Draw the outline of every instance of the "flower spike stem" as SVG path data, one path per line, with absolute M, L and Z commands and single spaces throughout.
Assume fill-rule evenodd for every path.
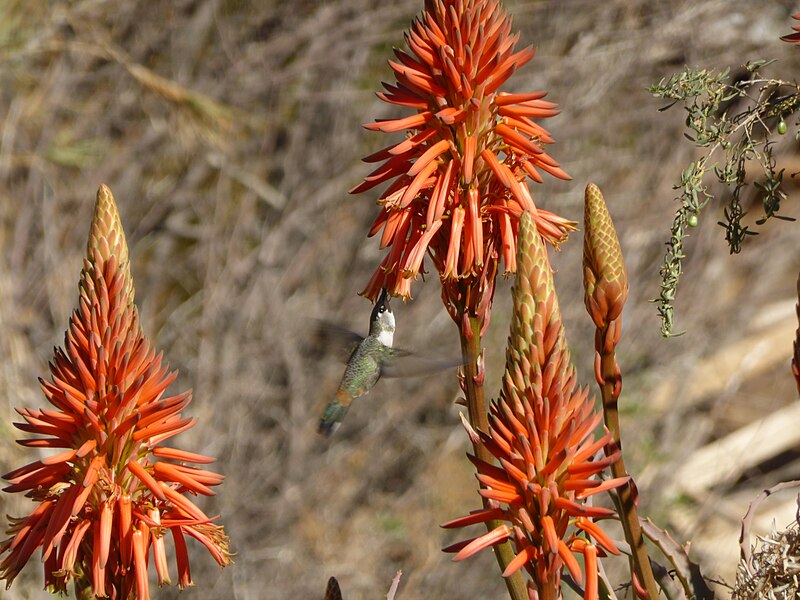
M 800 274 L 798 275 L 797 288 L 798 302 L 796 306 L 796 312 L 798 320 L 798 326 L 795 339 L 793 343 L 793 355 L 791 363 L 792 371 L 797 385 L 798 393 L 800 395 Z M 799 33 L 793 35 L 800 35 Z
M 481 321 L 476 315 L 467 318 L 469 330 L 465 331 L 464 327 L 460 327 L 460 338 L 463 358 L 465 363 L 464 370 L 464 388 L 470 424 L 474 429 L 489 432 L 488 414 L 484 392 L 481 340 Z M 511 600 L 528 600 L 529 596 L 520 570 L 509 576 L 504 578 Z M 494 553 L 501 571 L 504 572 L 515 556 L 510 541 L 494 546 Z M 492 464 L 494 458 L 484 445 L 475 444 L 474 449 L 477 457 Z M 491 531 L 501 524 L 499 521 L 489 521 L 486 528 Z
M 616 359 L 615 349 L 620 337 L 622 321 L 621 316 L 628 292 L 628 279 L 618 238 L 601 191 L 597 185 L 590 183 L 586 187 L 584 220 L 585 226 L 583 263 L 585 300 L 586 308 L 596 327 L 595 340 L 596 358 L 595 375 L 601 391 L 605 424 L 612 436 L 612 442 L 606 446 L 607 456 L 619 452 L 620 456 L 610 467 L 615 478 L 628 477 L 623 458 L 619 423 L 618 400 L 622 385 L 622 375 Z M 616 500 L 626 539 L 631 546 L 634 571 L 639 584 L 644 587 L 650 600 L 658 600 L 659 594 L 647 553 L 637 512 L 634 483 L 631 478 L 628 483 L 618 488 Z
M 650 600 L 656 600 L 660 597 L 644 542 L 633 491 L 634 487 L 632 478 L 629 483 L 617 489 L 618 499 L 618 508 L 626 539 L 631 547 L 634 569 L 637 579 L 645 588 Z M 614 451 L 621 448 L 618 403 L 618 398 L 621 387 L 621 375 L 617 362 L 613 345 L 607 353 L 602 347 L 602 341 L 610 334 L 609 329 L 618 327 L 621 321 L 616 321 L 597 333 L 597 349 L 600 356 L 600 373 L 602 380 L 598 378 L 602 395 L 604 418 L 606 426 L 613 436 Z M 613 477 L 627 477 L 627 472 L 622 455 L 611 467 Z

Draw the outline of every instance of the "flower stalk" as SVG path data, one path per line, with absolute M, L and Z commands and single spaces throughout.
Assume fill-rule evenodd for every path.
M 596 327 L 595 340 L 595 376 L 599 385 L 602 399 L 604 422 L 612 437 L 606 448 L 606 454 L 620 456 L 610 467 L 614 478 L 628 478 L 627 483 L 616 489 L 618 508 L 626 539 L 631 546 L 635 588 L 641 596 L 656 600 L 659 594 L 645 545 L 636 504 L 636 488 L 626 469 L 622 452 L 618 404 L 622 386 L 622 377 L 615 350 L 621 334 L 622 312 L 628 293 L 628 280 L 620 245 L 609 213 L 600 189 L 591 182 L 585 190 L 584 283 L 586 308 Z
M 797 386 L 798 394 L 800 394 L 800 275 L 799 273 L 797 283 L 797 290 L 798 302 L 796 306 L 796 312 L 798 319 L 798 326 L 793 343 L 793 353 L 791 363 L 792 372 Z
M 462 355 L 464 361 L 463 374 L 461 380 L 462 390 L 464 391 L 470 426 L 479 431 L 489 431 L 489 422 L 484 390 L 484 381 L 485 375 L 481 342 L 481 322 L 478 317 L 465 315 L 460 332 Z M 511 600 L 528 600 L 528 596 L 523 578 L 520 572 L 515 572 L 504 579 Z M 507 541 L 495 546 L 495 556 L 502 573 L 505 573 L 515 556 L 511 543 Z M 472 443 L 475 454 L 479 459 L 488 462 L 492 461 L 492 454 L 481 444 Z M 491 520 L 486 523 L 487 530 L 492 531 L 500 525 L 499 521 Z M 484 499 L 484 507 L 488 507 L 488 500 Z
M 587 504 L 588 497 L 627 483 L 628 478 L 601 480 L 595 477 L 618 458 L 618 453 L 597 459 L 596 455 L 613 439 L 608 432 L 597 440 L 593 434 L 602 419 L 586 389 L 576 388 L 575 369 L 571 365 L 546 250 L 531 215 L 523 214 L 519 230 L 518 271 L 513 291 L 514 309 L 507 350 L 506 369 L 500 398 L 492 403 L 486 429 L 478 430 L 464 423 L 476 452 L 468 457 L 475 464 L 484 507 L 443 527 L 462 527 L 484 522 L 490 531 L 444 549 L 456 553 L 455 560 L 462 560 L 490 546 L 511 542 L 513 555 L 502 573 L 506 577 L 523 571 L 530 575 L 526 585 L 528 598 L 560 600 L 561 571 L 566 568 L 577 583 L 584 586 L 584 600 L 597 600 L 597 556 L 620 552 L 595 521 L 614 516 L 614 510 Z M 574 554 L 584 557 L 583 570 Z
M 518 266 L 518 234 L 523 213 L 534 224 L 528 231 L 557 248 L 576 223 L 537 207 L 526 180 L 542 183 L 544 173 L 562 179 L 570 178 L 544 150 L 554 139 L 537 121 L 557 115 L 556 105 L 543 99 L 546 92 L 510 93 L 500 91 L 510 76 L 534 56 L 533 48 L 515 49 L 520 34 L 512 32 L 511 19 L 496 0 L 426 0 L 425 8 L 405 35 L 407 50 L 395 49 L 396 60 L 388 62 L 397 80 L 378 95 L 383 101 L 414 111 L 409 115 L 365 125 L 367 129 L 389 133 L 405 131 L 405 138 L 363 159 L 367 162 L 381 164 L 351 191 L 356 194 L 388 182 L 377 203 L 381 207 L 368 235 L 378 235 L 386 254 L 361 294 L 374 301 L 385 288 L 389 294 L 410 299 L 412 281 L 424 272 L 424 257 L 429 256 L 441 281 L 443 304 L 460 331 L 464 367 L 461 377 L 472 432 L 487 436 L 491 430 L 485 397 L 481 337 L 489 323 L 497 273 L 514 274 Z M 492 517 L 485 520 L 512 599 L 523 600 L 529 593 L 520 576 L 521 560 L 502 533 L 501 521 Z M 473 437 L 475 459 L 486 465 L 494 460 L 491 449 Z M 492 502 L 484 495 L 487 511 Z

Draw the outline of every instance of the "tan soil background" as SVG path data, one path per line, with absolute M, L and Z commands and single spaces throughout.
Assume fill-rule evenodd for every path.
M 338 384 L 343 365 L 314 336 L 315 318 L 365 331 L 371 306 L 357 295 L 381 257 L 376 241 L 363 237 L 376 212 L 373 197 L 346 194 L 370 170 L 359 158 L 389 143 L 387 136 L 364 131 L 360 123 L 401 114 L 373 96 L 390 73 L 386 60 L 423 2 L 186 0 L 150 2 L 0 0 L 0 471 L 6 472 L 37 457 L 14 444 L 13 406 L 42 406 L 36 378 L 43 375 L 77 299 L 77 284 L 96 188 L 107 182 L 117 199 L 131 249 L 132 270 L 144 328 L 180 375 L 174 389 L 194 388 L 195 399 L 186 412 L 201 421 L 175 445 L 219 457 L 216 467 L 228 477 L 216 496 L 200 503 L 209 514 L 221 513 L 236 553 L 235 565 L 221 573 L 201 547 L 192 549 L 194 587 L 181 598 L 321 598 L 328 576 L 337 575 L 347 599 L 384 597 L 396 569 L 404 570 L 398 598 L 502 598 L 505 590 L 489 552 L 457 565 L 438 549 L 468 534 L 445 532 L 437 525 L 480 506 L 458 415 L 456 378 L 452 372 L 418 379 L 384 381 L 357 404 L 330 443 L 315 435 L 317 415 Z M 718 205 L 708 209 L 689 241 L 675 324 L 689 333 L 664 342 L 651 298 L 658 294 L 658 271 L 674 206 L 672 185 L 694 152 L 682 135 L 683 112 L 677 107 L 663 114 L 645 87 L 689 64 L 718 68 L 763 58 L 780 59 L 769 72 L 793 80 L 800 72 L 800 50 L 778 41 L 800 6 L 784 0 L 506 2 L 524 44 L 535 44 L 538 56 L 510 80 L 509 91 L 547 90 L 563 113 L 546 123 L 556 141 L 550 152 L 574 178 L 573 182 L 548 181 L 532 190 L 539 205 L 579 221 L 586 181 L 599 183 L 615 219 L 632 278 L 620 358 L 625 377 L 623 427 L 629 466 L 638 479 L 643 511 L 692 546 L 707 575 L 733 580 L 739 519 L 759 488 L 799 476 L 796 392 L 788 367 L 793 332 L 796 276 L 800 265 L 800 224 L 773 223 L 738 256 L 727 256 Z M 458 354 L 457 331 L 441 307 L 436 279 L 415 283 L 413 303 L 396 303 L 397 345 L 446 356 Z M 592 383 L 592 331 L 582 306 L 580 275 L 581 237 L 577 233 L 555 259 L 558 289 L 574 357 L 585 384 Z M 487 346 L 489 393 L 497 390 L 507 329 L 510 281 L 499 285 Z M 35 556 L 6 598 L 41 598 L 41 564 Z M 759 530 L 787 526 L 795 509 L 791 492 L 767 504 Z M 787 134 L 777 152 L 788 173 L 800 170 L 797 141 Z M 28 500 L 0 493 L 0 514 L 29 512 Z M 788 179 L 784 214 L 800 217 L 795 179 Z M 154 589 L 154 597 L 177 598 L 177 589 Z M 758 198 L 750 194 L 753 219 L 759 215 Z

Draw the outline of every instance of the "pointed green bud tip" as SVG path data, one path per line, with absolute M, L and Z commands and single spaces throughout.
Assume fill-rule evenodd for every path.
M 554 292 L 554 285 L 546 247 L 532 215 L 529 211 L 524 211 L 520 218 L 517 247 L 517 272 L 516 281 L 511 292 L 514 298 L 515 311 L 527 304 L 532 312 L 535 304 L 547 301 Z
M 584 277 L 585 303 L 590 316 L 597 327 L 603 327 L 620 316 L 628 294 L 628 279 L 618 238 L 601 191 L 597 185 L 589 183 L 585 192 L 585 223 L 583 269 Z
M 126 295 L 132 303 L 134 292 L 130 268 L 128 248 L 116 203 L 110 188 L 102 183 L 97 192 L 95 208 L 87 246 L 87 260 L 97 267 L 103 267 L 113 261 L 115 270 L 121 272 Z
M 563 334 L 563 327 L 554 284 L 553 274 L 544 242 L 531 213 L 526 211 L 521 215 L 519 224 L 517 254 L 517 272 L 512 290 L 513 310 L 506 356 L 506 372 L 510 373 L 518 389 L 524 389 L 531 380 L 531 365 L 542 365 L 554 356 L 566 356 L 568 361 L 568 351 Z
M 520 217 L 517 246 L 517 272 L 519 273 L 520 268 L 524 269 L 524 276 L 531 277 L 534 267 L 540 267 L 545 273 L 550 271 L 548 255 L 543 239 L 537 228 L 535 220 L 531 212 L 525 210 Z

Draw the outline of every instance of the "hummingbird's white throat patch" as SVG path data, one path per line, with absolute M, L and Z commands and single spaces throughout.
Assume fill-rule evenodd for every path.
M 395 328 L 395 319 L 393 313 L 386 311 L 378 316 L 381 325 L 380 330 L 376 336 L 378 341 L 383 345 L 387 347 L 392 347 L 393 341 L 393 336 Z

